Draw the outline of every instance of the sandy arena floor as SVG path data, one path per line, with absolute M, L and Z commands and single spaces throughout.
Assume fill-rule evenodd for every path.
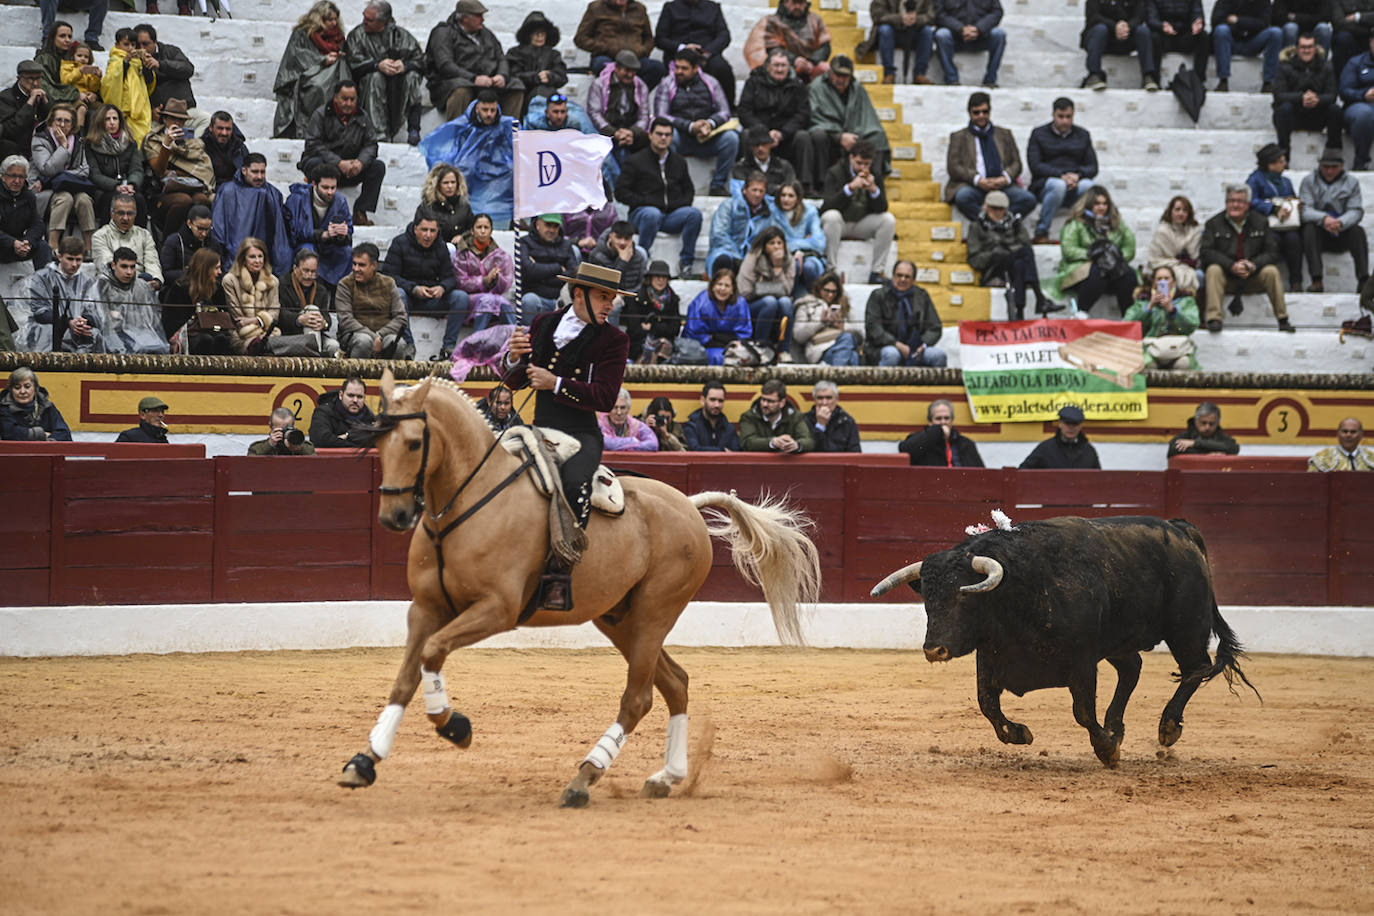
M 333 784 L 342 765 L 361 748 L 388 691 L 400 650 L 0 661 L 0 912 L 105 914 L 574 912 L 597 913 L 1265 913 L 1374 912 L 1374 660 L 1259 656 L 1245 667 L 1266 701 L 1212 683 L 1189 706 L 1183 738 L 1167 758 L 1156 755 L 1156 720 L 1170 692 L 1171 658 L 1151 654 L 1132 702 L 1120 770 L 1100 766 L 1061 689 L 1005 699 L 1004 708 L 1037 736 L 1031 747 L 1003 747 L 975 707 L 972 659 L 935 668 L 913 653 L 793 650 L 679 650 L 673 654 L 691 673 L 694 787 L 659 802 L 636 797 L 644 777 L 661 766 L 666 712 L 657 704 L 583 811 L 559 810 L 555 803 L 578 762 L 615 715 L 625 667 L 613 651 L 461 651 L 446 666 L 451 695 L 474 722 L 475 744 L 462 752 L 432 734 L 417 696 L 375 787 L 351 792 Z M 1102 665 L 1099 709 L 1110 694 L 1115 672 Z

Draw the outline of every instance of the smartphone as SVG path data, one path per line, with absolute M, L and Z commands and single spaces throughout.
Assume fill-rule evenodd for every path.
M 1169 280 L 1159 280 L 1156 284 L 1157 291 L 1162 295 L 1167 296 L 1169 291 Z

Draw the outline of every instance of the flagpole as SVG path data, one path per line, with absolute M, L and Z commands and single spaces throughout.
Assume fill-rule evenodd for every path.
M 512 169 L 513 209 L 512 228 L 516 233 L 513 245 L 514 258 L 513 269 L 514 306 L 518 323 L 520 312 L 520 304 L 523 296 L 522 279 L 522 245 L 516 224 L 518 220 L 520 196 L 519 170 L 517 166 L 520 160 L 518 151 L 520 127 L 518 121 L 513 119 L 512 130 L 512 146 L 513 150 Z

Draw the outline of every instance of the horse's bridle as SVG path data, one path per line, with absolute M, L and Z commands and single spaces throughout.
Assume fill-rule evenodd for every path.
M 440 587 L 455 618 L 459 613 L 443 582 L 444 562 L 442 540 L 525 473 L 534 463 L 533 456 L 528 454 L 510 474 L 471 506 L 437 532 L 422 522 L 425 515 L 437 523 L 452 509 L 459 496 L 472 481 L 499 445 L 499 437 L 495 437 L 483 456 L 457 488 L 439 513 L 427 512 L 424 488 L 430 445 L 430 432 L 426 411 L 420 411 L 404 414 L 388 414 L 384 412 L 378 416 L 378 423 L 393 426 L 403 420 L 418 419 L 423 423 L 421 459 L 414 484 L 405 487 L 379 486 L 378 493 L 389 496 L 412 493 L 413 509 L 421 527 L 432 541 L 436 556 L 436 564 Z M 518 623 L 527 618 L 526 613 Z

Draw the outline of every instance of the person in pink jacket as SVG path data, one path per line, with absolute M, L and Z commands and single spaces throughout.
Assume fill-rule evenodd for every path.
M 652 428 L 631 415 L 631 397 L 627 389 L 621 388 L 615 406 L 610 412 L 598 415 L 598 423 L 603 436 L 605 451 L 658 451 L 658 440 Z
M 469 295 L 469 310 L 475 330 L 482 330 L 489 326 L 494 318 L 501 324 L 515 324 L 514 308 L 508 294 L 513 282 L 513 261 L 510 253 L 501 248 L 492 236 L 493 220 L 486 214 L 477 214 L 471 229 L 459 237 L 451 260 L 459 288 Z

